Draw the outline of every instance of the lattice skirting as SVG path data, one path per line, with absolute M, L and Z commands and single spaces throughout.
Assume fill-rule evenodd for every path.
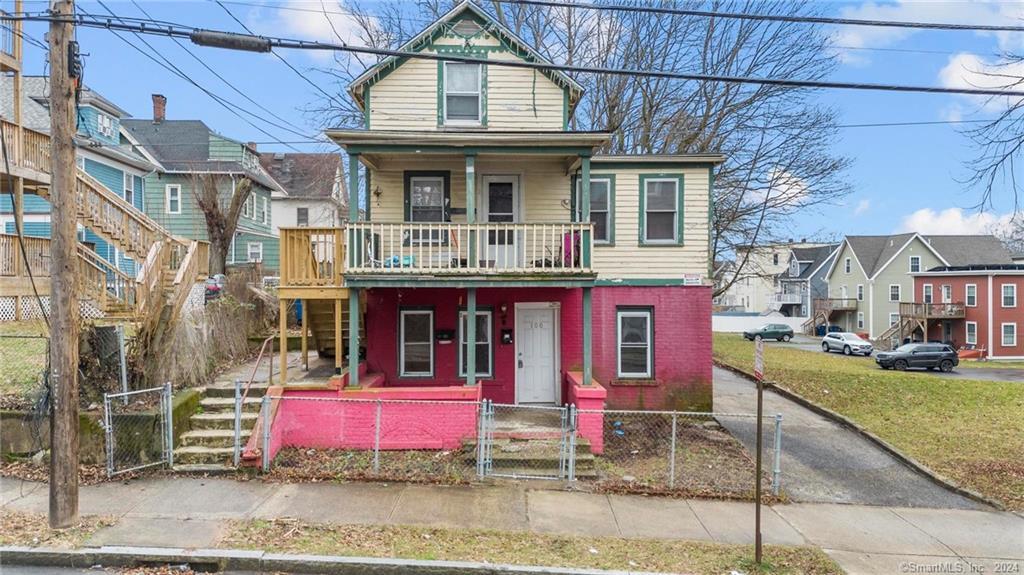
M 187 315 L 204 310 L 205 302 L 205 283 L 195 283 L 192 287 L 188 296 L 183 306 L 182 315 Z
M 48 315 L 50 311 L 50 296 L 42 296 L 38 302 L 34 296 L 2 296 L 0 300 L 0 322 L 22 321 L 42 319 L 44 311 Z M 90 300 L 79 300 L 79 309 L 82 318 L 91 319 L 101 318 L 105 316 L 104 312 L 95 306 Z M 18 301 L 20 297 L 20 317 L 17 317 Z M 42 305 L 40 308 L 40 300 Z

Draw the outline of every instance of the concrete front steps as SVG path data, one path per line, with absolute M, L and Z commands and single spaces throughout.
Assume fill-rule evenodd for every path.
M 536 438 L 524 439 L 495 437 L 492 452 L 492 468 L 494 473 L 504 476 L 527 477 L 557 477 L 560 471 L 560 462 L 559 457 L 560 439 Z M 595 456 L 591 451 L 589 439 L 576 438 L 575 477 L 579 479 L 593 479 L 597 477 L 595 466 Z M 473 439 L 464 442 L 464 451 L 475 466 L 477 441 Z
M 189 430 L 181 435 L 179 447 L 174 451 L 175 471 L 196 473 L 213 473 L 233 471 L 234 437 L 234 384 L 230 382 L 220 382 L 206 388 L 200 404 L 202 411 L 193 415 L 189 421 Z M 254 383 L 242 405 L 240 440 L 242 447 L 246 444 L 258 417 L 261 401 L 267 390 L 267 385 Z

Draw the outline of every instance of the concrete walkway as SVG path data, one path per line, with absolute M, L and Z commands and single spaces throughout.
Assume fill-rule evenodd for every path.
M 836 503 L 963 509 L 987 509 L 984 505 L 943 488 L 857 434 L 769 390 L 764 393 L 764 414 L 783 414 L 782 471 L 782 488 L 793 500 L 801 502 Z M 724 369 L 714 368 L 714 411 L 750 413 L 756 409 L 756 387 L 752 382 Z M 755 428 L 750 420 L 724 419 L 720 422 L 753 453 L 755 443 Z
M 514 484 L 462 487 L 359 483 L 276 484 L 257 481 L 241 482 L 225 479 L 155 478 L 85 487 L 81 490 L 81 513 L 117 516 L 117 523 L 96 533 L 86 544 L 198 548 L 215 546 L 228 520 L 291 517 L 319 523 L 407 525 L 530 531 L 550 534 L 661 538 L 751 544 L 754 507 L 750 503 L 580 493 L 530 488 Z M 1024 567 L 1024 519 L 1014 514 L 989 511 L 946 510 L 812 504 L 794 504 L 764 508 L 763 531 L 767 543 L 820 546 L 832 555 L 851 573 L 897 573 L 908 562 L 919 564 L 983 565 L 990 574 L 998 562 L 1014 562 Z M 46 513 L 47 486 L 0 477 L 0 504 L 6 509 L 38 513 Z

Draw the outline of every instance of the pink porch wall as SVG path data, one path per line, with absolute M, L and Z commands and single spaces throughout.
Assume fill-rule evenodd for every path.
M 608 389 L 607 405 L 616 408 L 711 410 L 711 288 L 704 286 L 604 286 L 593 288 L 593 353 L 594 377 Z M 457 329 L 457 310 L 465 305 L 465 289 L 426 288 L 422 289 L 369 289 L 366 312 L 367 360 L 370 371 L 383 374 L 386 386 L 429 386 L 462 385 L 465 380 L 457 376 L 457 344 L 435 344 L 435 372 L 433 378 L 402 378 L 398 376 L 397 332 L 399 307 L 433 307 L 435 314 L 435 329 Z M 514 303 L 554 301 L 560 303 L 561 372 L 582 370 L 582 290 L 559 288 L 478 288 L 477 306 L 494 310 L 494 377 L 483 381 L 483 397 L 502 403 L 514 403 L 515 344 L 500 344 L 500 332 L 502 328 L 515 329 Z M 655 378 L 649 382 L 616 381 L 616 307 L 621 305 L 654 306 Z M 570 391 L 563 378 L 561 398 L 567 403 Z M 503 302 L 508 308 L 507 317 L 503 323 L 499 308 Z

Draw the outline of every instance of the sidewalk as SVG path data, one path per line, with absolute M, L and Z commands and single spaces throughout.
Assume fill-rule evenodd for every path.
M 514 485 L 451 487 L 420 485 L 358 483 L 277 484 L 219 479 L 159 478 L 84 487 L 81 491 L 81 514 L 117 516 L 116 524 L 97 532 L 87 544 L 193 548 L 214 547 L 228 520 L 291 517 L 311 522 L 350 524 L 389 524 L 530 531 L 555 534 L 682 539 L 728 543 L 752 543 L 753 507 L 750 503 L 577 493 L 530 488 Z M 985 574 L 996 572 L 996 563 L 1014 561 L 1024 567 L 1024 518 L 1004 512 L 928 509 L 804 503 L 764 508 L 763 532 L 766 543 L 821 546 L 850 573 L 898 573 L 912 563 L 919 566 L 946 564 L 971 572 L 969 565 L 983 566 Z M 0 504 L 5 509 L 36 513 L 47 513 L 47 486 L 0 477 Z

